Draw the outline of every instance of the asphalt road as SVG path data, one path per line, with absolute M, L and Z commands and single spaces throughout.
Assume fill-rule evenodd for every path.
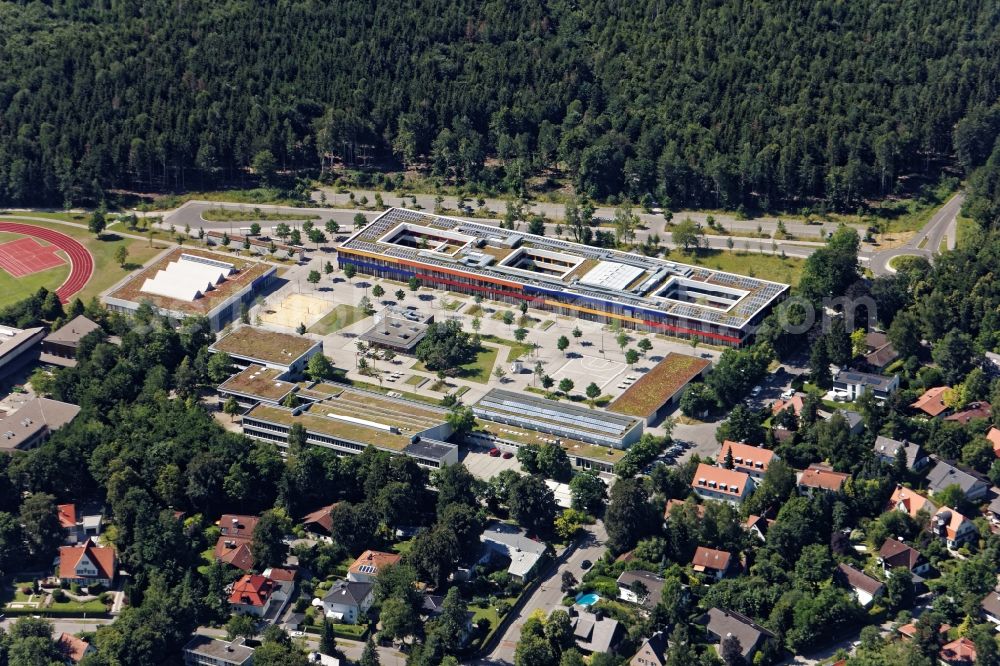
M 223 208 L 250 211 L 257 209 L 263 212 L 319 216 L 316 226 L 322 229 L 326 221 L 331 219 L 336 221 L 345 235 L 352 232 L 354 216 L 360 211 L 353 209 L 301 208 L 283 206 L 242 204 L 221 202 L 189 201 L 173 211 L 165 212 L 161 227 L 173 226 L 178 230 L 188 227 L 194 232 L 200 228 L 207 230 L 238 232 L 241 227 L 247 227 L 251 223 L 244 221 L 205 221 L 202 216 L 205 210 Z M 728 250 L 728 240 L 732 238 L 734 251 L 743 251 L 778 254 L 784 252 L 787 257 L 807 258 L 816 248 L 824 244 L 816 240 L 808 241 L 783 241 L 735 236 L 706 236 L 703 241 L 707 247 L 724 251 Z M 646 215 L 648 228 L 635 233 L 636 242 L 642 243 L 652 234 L 659 236 L 661 245 L 672 248 L 678 247 L 670 241 L 671 236 L 662 217 Z M 811 234 L 821 227 L 806 225 L 796 225 L 789 223 L 789 232 L 798 234 L 806 230 Z M 482 224 L 499 225 L 500 219 L 459 218 Z M 263 234 L 272 232 L 276 223 L 265 222 L 261 225 Z M 557 224 L 547 224 L 546 234 L 554 237 Z M 372 211 L 362 211 L 368 219 L 373 219 L 379 214 Z M 734 231 L 741 231 L 743 227 L 735 227 Z M 751 227 L 756 231 L 756 222 Z M 387 199 L 386 204 L 394 203 Z M 432 201 L 429 210 L 433 209 Z
M 755 232 L 759 227 L 765 231 L 775 231 L 779 218 L 764 217 L 738 221 L 733 215 L 720 212 L 703 212 L 681 211 L 675 213 L 673 219 L 678 220 L 688 217 L 705 225 L 709 214 L 730 233 Z M 837 228 L 837 223 L 810 225 L 792 220 L 782 220 L 788 233 L 818 241 Z M 540 214 L 550 219 L 559 220 L 564 219 L 565 209 L 563 204 L 544 202 L 532 202 L 525 207 L 528 213 Z M 348 194 L 336 192 L 329 188 L 323 188 L 313 193 L 313 199 L 319 202 L 320 190 L 325 194 L 327 203 L 331 205 L 346 206 L 352 205 Z M 634 206 L 633 210 L 650 230 L 661 232 L 666 222 L 660 213 L 646 213 Z M 431 194 L 404 195 L 407 206 L 413 206 L 411 195 L 424 210 L 432 211 L 435 207 L 435 195 Z M 486 207 L 499 218 L 506 209 L 506 200 L 486 198 Z M 595 208 L 594 218 L 609 220 L 614 218 L 616 208 L 604 206 Z M 401 206 L 404 198 L 397 194 L 382 192 L 385 206 Z M 375 192 L 367 190 L 354 190 L 356 200 L 365 195 L 369 201 L 374 201 Z M 457 197 L 449 196 L 444 198 L 443 205 L 447 208 L 458 209 Z M 475 199 L 467 199 L 466 204 L 475 207 Z M 855 225 L 860 233 L 864 233 L 864 225 Z
M 534 612 L 540 609 L 546 614 L 557 608 L 565 608 L 560 604 L 563 596 L 561 589 L 561 578 L 564 571 L 571 571 L 579 582 L 587 571 L 580 565 L 585 559 L 595 563 L 604 552 L 607 535 L 602 522 L 598 521 L 593 525 L 587 527 L 585 535 L 577 542 L 577 547 L 564 559 L 550 565 L 544 574 L 540 584 L 521 608 L 517 616 L 509 625 L 494 650 L 486 657 L 469 663 L 483 666 L 492 665 L 511 665 L 514 661 L 514 653 L 524 621 Z
M 53 635 L 57 637 L 62 633 L 77 634 L 83 632 L 95 632 L 100 626 L 111 624 L 113 620 L 102 618 L 85 619 L 65 618 L 47 618 L 53 626 Z M 17 621 L 18 617 L 8 617 L 3 620 L 0 625 L 4 630 L 9 632 L 12 625 Z
M 877 275 L 887 275 L 895 272 L 889 265 L 889 261 L 895 257 L 908 255 L 923 256 L 930 259 L 938 253 L 942 242 L 946 237 L 948 250 L 956 247 L 957 225 L 957 218 L 964 200 L 964 194 L 959 192 L 946 202 L 932 217 L 925 226 L 902 247 L 896 248 L 874 253 L 869 260 L 869 268 Z
M 202 219 L 204 210 L 221 207 L 250 211 L 256 209 L 266 212 L 276 212 L 319 216 L 318 225 L 321 229 L 327 220 L 336 220 L 345 234 L 351 233 L 357 209 L 304 208 L 219 202 L 189 201 L 177 209 L 164 213 L 163 226 L 172 225 L 176 228 L 237 231 L 242 226 L 248 226 L 249 222 L 210 222 Z M 870 268 L 875 275 L 885 275 L 893 272 L 888 263 L 893 257 L 905 255 L 934 256 L 945 238 L 949 249 L 955 248 L 958 215 L 964 198 L 963 193 L 958 193 L 945 203 L 919 232 L 902 247 L 873 252 L 862 249 L 858 259 Z M 806 258 L 824 244 L 815 238 L 817 231 L 826 233 L 831 225 L 817 226 L 786 222 L 787 231 L 800 237 L 816 240 L 774 240 L 735 236 L 704 236 L 704 243 L 709 248 L 724 251 L 729 250 L 728 242 L 733 241 L 733 250 L 771 254 L 784 253 L 788 257 Z M 653 234 L 659 235 L 662 245 L 673 248 L 670 232 L 660 215 L 639 214 L 647 228 L 636 232 L 635 241 L 640 244 Z M 773 231 L 777 220 L 763 218 L 759 220 L 740 221 L 719 214 L 717 218 L 731 232 L 757 230 L 759 224 L 764 230 Z M 543 212 L 555 214 L 556 204 L 537 203 L 534 207 Z M 433 198 L 429 195 L 416 195 L 428 211 L 433 209 Z M 472 218 L 461 218 L 484 224 L 498 224 L 499 220 Z M 334 196 L 330 203 L 347 205 L 346 195 L 336 195 L 343 198 L 343 203 Z M 262 230 L 266 233 L 272 231 L 275 223 L 263 223 Z M 547 234 L 554 235 L 556 224 L 545 225 Z M 372 219 L 379 213 L 364 210 L 365 217 Z M 691 213 L 692 218 L 701 221 L 708 215 Z M 385 204 L 392 205 L 399 203 L 388 197 Z

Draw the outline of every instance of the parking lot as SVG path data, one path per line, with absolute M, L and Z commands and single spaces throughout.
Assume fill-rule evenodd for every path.
M 490 456 L 487 448 L 481 447 L 462 451 L 464 457 L 460 460 L 474 476 L 487 481 L 503 470 L 510 469 L 521 472 L 522 468 L 515 456 L 507 459 L 500 456 L 494 457 Z M 501 451 L 515 452 L 513 447 L 500 446 Z

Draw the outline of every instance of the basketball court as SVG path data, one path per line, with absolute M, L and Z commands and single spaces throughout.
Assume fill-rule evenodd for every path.
M 295 329 L 302 323 L 308 328 L 320 319 L 334 307 L 335 303 L 311 295 L 299 293 L 294 293 L 286 296 L 278 305 L 269 301 L 266 305 L 262 305 L 259 312 L 260 319 L 265 323 Z
M 570 359 L 551 376 L 557 383 L 564 378 L 568 378 L 574 382 L 575 390 L 581 391 L 592 382 L 602 388 L 611 382 L 628 367 L 625 363 L 599 357 L 587 356 L 583 356 L 576 358 Z
M 0 244 L 0 268 L 15 278 L 20 278 L 54 268 L 66 264 L 65 260 L 57 254 L 59 248 L 53 245 L 43 245 L 33 238 L 26 237 Z

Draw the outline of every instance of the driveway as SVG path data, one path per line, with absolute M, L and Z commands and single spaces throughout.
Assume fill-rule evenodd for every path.
M 526 619 L 539 609 L 548 615 L 552 610 L 563 608 L 561 601 L 564 596 L 561 590 L 561 578 L 564 571 L 570 571 L 579 581 L 587 571 L 580 565 L 585 559 L 595 563 L 604 553 L 607 535 L 602 522 L 598 521 L 593 525 L 587 527 L 584 535 L 577 540 L 575 549 L 550 565 L 544 573 L 540 584 L 522 606 L 517 616 L 508 625 L 502 637 L 490 654 L 483 658 L 469 663 L 484 665 L 513 664 L 515 648 L 520 636 L 521 628 Z

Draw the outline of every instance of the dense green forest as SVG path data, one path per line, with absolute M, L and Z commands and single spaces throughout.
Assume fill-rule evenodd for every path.
M 965 169 L 985 163 L 997 136 L 1000 77 L 1000 6 L 981 0 L 928 0 L 785 3 L 762 0 L 610 2 L 606 0 L 519 2 L 437 0 L 417 2 L 196 0 L 131 2 L 0 2 L 0 203 L 89 203 L 103 198 L 110 187 L 149 190 L 206 188 L 240 183 L 251 165 L 314 174 L 324 162 L 416 165 L 443 179 L 483 190 L 518 191 L 526 179 L 556 169 L 592 198 L 651 195 L 671 205 L 773 207 L 818 204 L 852 212 L 864 197 L 890 193 L 952 164 Z

